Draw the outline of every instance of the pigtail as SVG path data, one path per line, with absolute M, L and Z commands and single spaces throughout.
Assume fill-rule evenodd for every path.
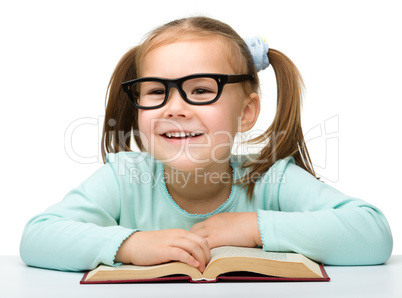
M 126 94 L 122 91 L 121 83 L 136 78 L 137 74 L 136 59 L 138 47 L 134 47 L 123 56 L 117 65 L 113 73 L 108 85 L 106 97 L 106 109 L 103 130 L 101 151 L 103 160 L 105 162 L 107 153 L 116 153 L 122 151 L 131 151 L 130 143 L 131 143 L 132 132 L 138 131 L 138 112 L 129 100 Z M 142 144 L 138 135 L 134 133 L 134 139 L 141 150 L 142 148 Z
M 301 123 L 301 108 L 304 85 L 300 74 L 298 70 L 291 60 L 284 54 L 271 48 L 268 53 L 270 64 L 274 70 L 277 84 L 277 107 L 276 114 L 272 123 L 266 131 L 261 135 L 247 142 L 250 143 L 266 143 L 265 147 L 259 153 L 242 166 L 251 168 L 250 172 L 244 177 L 240 179 L 240 183 L 246 183 L 247 187 L 247 195 L 251 198 L 254 188 L 256 180 L 270 168 L 277 160 L 285 158 L 289 156 L 293 156 L 296 164 L 307 171 L 315 177 L 315 174 L 304 138 Z

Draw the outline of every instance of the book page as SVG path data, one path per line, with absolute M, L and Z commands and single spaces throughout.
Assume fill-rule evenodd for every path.
M 294 263 L 302 263 L 309 267 L 313 272 L 319 276 L 322 276 L 322 274 L 318 264 L 304 256 L 300 254 L 294 253 L 268 252 L 265 251 L 261 248 L 231 247 L 233 246 L 224 246 L 222 247 L 218 247 L 211 250 L 211 259 L 207 267 L 207 268 L 216 260 L 221 258 L 230 257 L 241 257 L 267 259 L 275 261 L 289 262 Z
M 268 259 L 279 261 L 297 262 L 296 261 L 300 262 L 300 258 L 292 256 L 292 254 L 288 253 L 270 252 L 266 252 L 259 248 L 234 247 L 232 246 L 221 246 L 223 247 L 218 247 L 211 250 L 211 259 L 210 263 L 219 258 L 228 257 L 250 257 Z
M 274 262 L 270 268 L 277 268 L 274 270 L 287 270 L 284 268 L 290 268 L 285 264 L 293 263 L 304 264 L 318 276 L 322 276 L 319 265 L 302 255 L 295 253 L 266 252 L 259 248 L 250 248 L 225 246 L 211 249 L 211 259 L 203 275 L 196 269 L 184 263 L 178 262 L 172 262 L 156 265 L 147 266 L 123 265 L 116 267 L 101 265 L 88 273 L 86 280 L 105 280 L 144 279 L 153 278 L 175 274 L 184 274 L 189 276 L 194 280 L 214 280 L 219 275 L 219 271 L 226 267 L 212 266 L 213 263 L 217 263 L 222 264 L 223 259 L 228 258 L 240 258 L 235 261 L 231 261 L 227 264 L 235 262 L 232 271 L 244 271 L 243 268 L 248 268 L 250 264 L 258 264 L 262 263 L 258 259 L 272 260 Z M 207 268 L 210 268 L 209 272 L 207 275 Z M 284 265 L 279 265 L 282 261 Z M 221 271 L 223 274 L 225 271 Z
M 154 265 L 143 266 L 131 265 L 131 264 L 116 266 L 116 267 L 104 265 L 100 265 L 95 269 L 89 272 L 87 276 L 86 280 L 89 280 L 95 275 L 99 272 L 106 273 L 104 272 L 129 271 L 136 271 L 141 272 L 142 275 L 146 275 L 148 271 L 158 272 L 156 273 L 160 272 L 159 276 L 164 276 L 163 273 L 169 268 L 178 268 L 176 267 L 182 268 L 183 266 L 179 264 L 174 267 L 171 266 L 175 264 L 173 263 L 179 263 L 177 262 L 169 262 L 169 263 Z M 190 267 L 189 265 L 182 263 L 180 263 L 186 265 L 183 267 Z M 198 270 L 196 270 L 199 274 L 200 274 Z
M 210 278 L 208 279 L 214 278 L 221 273 L 227 272 L 229 266 L 223 265 L 222 261 L 226 258 L 237 258 L 235 266 L 230 268 L 229 270 L 241 271 L 240 268 L 249 268 L 254 272 L 259 272 L 256 267 L 249 266 L 246 264 L 261 264 L 261 262 L 257 260 L 260 259 L 267 260 L 275 262 L 268 267 L 277 272 L 272 275 L 287 276 L 291 269 L 291 274 L 302 274 L 303 268 L 311 272 L 318 277 L 322 277 L 321 271 L 319 265 L 301 254 L 293 253 L 271 252 L 267 252 L 260 248 L 239 247 L 227 246 L 221 246 L 223 247 L 218 247 L 211 250 L 211 259 L 207 267 L 204 272 L 204 276 Z M 219 263 L 219 268 L 214 266 Z M 291 263 L 295 264 L 289 267 Z M 283 266 L 278 264 L 283 263 Z
M 104 272 L 107 271 L 119 271 L 123 270 L 134 271 L 145 271 L 158 269 L 163 267 L 168 266 L 169 262 L 165 264 L 161 264 L 148 266 L 143 266 L 131 265 L 131 264 L 116 266 L 116 267 L 104 265 L 100 265 L 95 269 L 89 272 L 86 279 L 89 280 L 93 276 L 100 271 Z

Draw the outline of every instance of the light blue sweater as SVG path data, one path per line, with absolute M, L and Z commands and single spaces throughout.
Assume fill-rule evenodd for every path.
M 54 269 L 75 271 L 93 269 L 100 263 L 112 265 L 117 251 L 122 242 L 135 231 L 140 230 L 144 231 L 174 228 L 188 229 L 196 223 L 204 220 L 213 214 L 224 212 L 258 212 L 259 227 L 264 251 L 291 251 L 300 253 L 322 263 L 336 265 L 382 264 L 390 257 L 392 249 L 392 236 L 388 223 L 380 210 L 364 201 L 347 196 L 315 178 L 306 171 L 295 165 L 293 158 L 287 158 L 276 162 L 257 183 L 251 201 L 247 198 L 245 189 L 235 184 L 227 201 L 212 213 L 200 215 L 190 214 L 180 208 L 169 195 L 163 177 L 163 164 L 155 160 L 147 153 L 122 152 L 117 154 L 109 154 L 106 163 L 87 180 L 67 194 L 64 200 L 31 219 L 24 230 L 20 248 L 21 258 L 29 265 Z M 234 179 L 238 179 L 246 173 L 241 167 L 240 157 L 232 156 L 231 161 Z

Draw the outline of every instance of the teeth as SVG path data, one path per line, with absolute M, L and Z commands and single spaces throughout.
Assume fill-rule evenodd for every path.
M 202 133 L 198 133 L 193 132 L 192 131 L 191 136 L 195 137 L 193 136 L 196 136 L 202 135 Z
M 193 136 L 191 137 L 202 135 L 202 133 L 188 132 L 168 132 L 164 134 L 167 136 L 165 137 L 171 138 L 173 137 L 177 138 L 181 138 L 188 137 Z

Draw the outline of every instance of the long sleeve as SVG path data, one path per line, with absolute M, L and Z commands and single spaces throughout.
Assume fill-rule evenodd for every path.
M 346 196 L 333 188 L 317 180 L 308 173 L 295 165 L 292 157 L 276 162 L 256 185 L 252 201 L 248 200 L 245 189 L 238 185 L 233 185 L 231 197 L 212 213 L 201 215 L 190 214 L 180 208 L 169 195 L 163 177 L 163 164 L 156 161 L 147 154 L 131 152 L 123 153 L 111 154 L 108 162 L 79 186 L 67 194 L 64 200 L 31 219 L 25 227 L 20 246 L 20 255 L 24 262 L 32 266 L 62 270 L 77 271 L 92 269 L 99 264 L 114 265 L 115 254 L 123 241 L 133 233 L 140 229 L 144 231 L 174 228 L 186 229 L 216 213 L 223 212 L 258 212 L 259 227 L 264 250 L 275 251 L 294 251 L 326 264 L 350 265 L 383 263 L 389 258 L 392 248 L 392 236 L 387 222 L 383 214 L 375 207 L 357 199 Z M 233 161 L 232 166 L 237 179 L 245 173 L 240 166 L 241 162 Z
M 361 200 L 346 196 L 332 187 L 318 180 L 307 172 L 294 164 L 293 159 L 285 159 L 276 164 L 275 168 L 270 169 L 266 178 L 276 181 L 267 189 L 263 188 L 271 199 L 268 207 L 258 211 L 259 226 L 264 250 L 298 252 L 325 264 L 338 265 L 368 265 L 384 263 L 390 257 L 392 249 L 392 236 L 388 223 L 381 211 L 375 207 Z
M 116 252 L 123 241 L 136 230 L 118 226 L 121 205 L 119 187 L 110 164 L 106 164 L 78 187 L 67 194 L 63 201 L 49 208 L 43 213 L 31 219 L 24 230 L 20 246 L 20 254 L 23 261 L 29 265 L 33 266 L 70 271 L 77 271 L 91 269 L 102 263 L 112 265 Z

